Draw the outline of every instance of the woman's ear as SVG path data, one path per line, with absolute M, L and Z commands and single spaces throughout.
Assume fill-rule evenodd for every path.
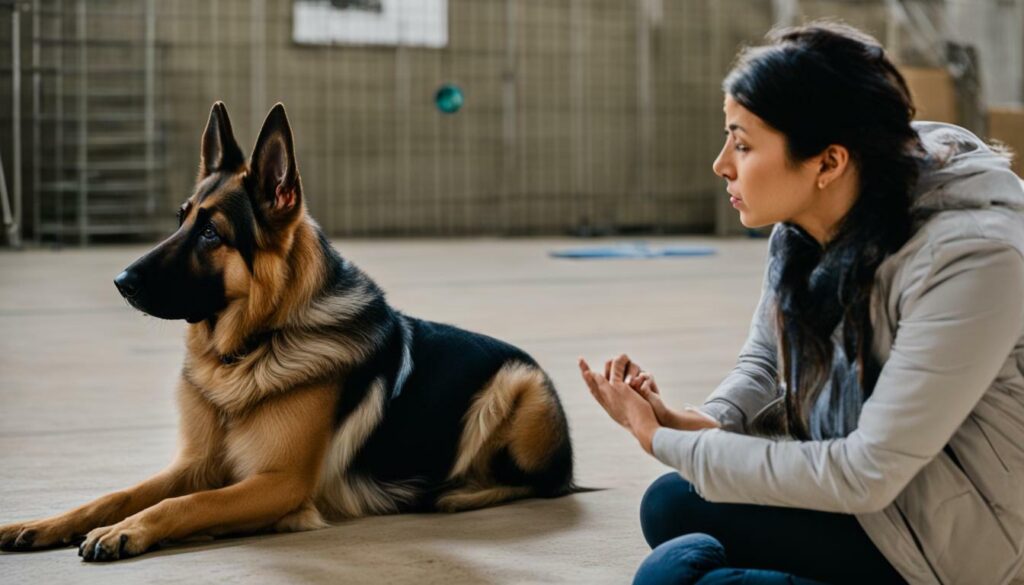
M 845 146 L 834 144 L 827 147 L 819 156 L 820 165 L 816 182 L 819 189 L 824 189 L 845 173 L 850 163 L 850 155 L 848 150 Z

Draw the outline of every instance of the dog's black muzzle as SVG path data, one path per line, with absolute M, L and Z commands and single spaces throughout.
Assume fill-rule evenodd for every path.
M 125 299 L 131 301 L 138 294 L 141 284 L 141 280 L 137 272 L 129 270 L 125 270 L 114 279 L 114 283 L 118 290 Z
M 222 280 L 218 274 L 198 272 L 192 269 L 188 247 L 180 245 L 185 241 L 180 234 L 170 238 L 127 267 L 113 281 L 122 297 L 133 307 L 153 317 L 171 320 L 183 319 L 192 323 L 201 321 L 216 313 L 225 304 Z

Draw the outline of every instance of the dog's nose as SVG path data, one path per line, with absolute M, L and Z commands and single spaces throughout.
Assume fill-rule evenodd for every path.
M 122 295 L 126 298 L 130 298 L 136 295 L 138 291 L 140 282 L 139 276 L 136 272 L 126 270 L 119 274 L 114 280 L 114 284 Z

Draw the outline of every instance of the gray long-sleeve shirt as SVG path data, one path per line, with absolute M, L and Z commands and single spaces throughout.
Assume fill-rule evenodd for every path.
M 676 469 L 709 501 L 776 505 L 854 514 L 878 548 L 910 583 L 1007 583 L 1018 574 L 1024 561 L 1024 191 L 1005 161 L 966 130 L 944 124 L 922 123 L 916 126 L 927 148 L 946 162 L 924 169 L 914 196 L 914 207 L 935 211 L 901 250 L 886 259 L 877 272 L 871 317 L 875 326 L 874 351 L 883 367 L 871 397 L 865 402 L 856 429 L 846 437 L 824 441 L 773 440 L 746 435 L 752 417 L 779 397 L 774 295 L 767 280 L 738 364 L 700 409 L 720 421 L 723 429 L 689 432 L 660 428 L 653 439 L 654 455 Z

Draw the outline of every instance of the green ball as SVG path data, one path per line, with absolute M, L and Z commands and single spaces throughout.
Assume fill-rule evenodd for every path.
M 445 114 L 454 114 L 461 108 L 464 102 L 464 97 L 462 91 L 458 86 L 451 84 L 445 84 L 440 87 L 435 94 L 434 98 L 435 104 L 439 111 Z

